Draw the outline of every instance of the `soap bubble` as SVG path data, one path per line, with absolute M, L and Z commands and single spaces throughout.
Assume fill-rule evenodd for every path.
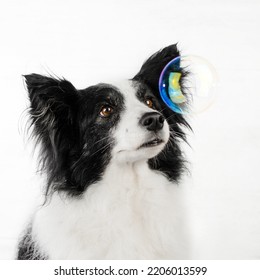
M 217 82 L 218 80 L 215 68 L 205 59 L 201 57 L 193 55 L 187 56 L 179 56 L 169 62 L 162 71 L 159 81 L 159 90 L 163 100 L 169 108 L 178 113 L 185 114 L 196 114 L 204 111 L 212 105 L 215 99 L 216 95 Z

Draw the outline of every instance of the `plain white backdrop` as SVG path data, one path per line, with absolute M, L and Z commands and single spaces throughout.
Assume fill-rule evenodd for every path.
M 10 259 L 14 257 L 17 239 L 33 210 L 40 192 L 41 181 L 36 175 L 36 161 L 32 154 L 32 145 L 27 143 L 24 130 L 26 119 L 24 112 L 28 104 L 27 96 L 21 75 L 33 72 L 44 74 L 53 73 L 68 79 L 78 88 L 84 88 L 95 83 L 134 77 L 145 59 L 154 52 L 170 44 L 178 42 L 182 53 L 199 55 L 210 61 L 215 67 L 219 75 L 220 83 L 216 102 L 210 109 L 192 118 L 194 134 L 190 133 L 189 140 L 193 149 L 186 147 L 191 166 L 192 177 L 190 178 L 191 194 L 190 210 L 192 214 L 192 231 L 195 259 L 260 259 L 260 93 L 259 89 L 260 73 L 260 39 L 259 35 L 260 23 L 260 2 L 256 0 L 195 1 L 185 0 L 135 0 L 123 1 L 118 0 L 72 1 L 59 0 L 29 1 L 7 0 L 0 3 L 0 26 L 1 30 L 0 59 L 1 100 L 0 121 L 1 125 L 0 148 L 0 259 Z

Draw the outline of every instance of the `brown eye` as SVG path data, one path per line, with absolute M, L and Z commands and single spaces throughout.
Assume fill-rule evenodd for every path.
M 100 113 L 101 117 L 107 118 L 108 117 L 113 113 L 113 108 L 107 105 L 105 107 L 104 105 L 101 109 L 99 115 Z
M 153 103 L 151 99 L 147 99 L 146 98 L 145 103 L 149 108 L 152 108 L 153 107 Z

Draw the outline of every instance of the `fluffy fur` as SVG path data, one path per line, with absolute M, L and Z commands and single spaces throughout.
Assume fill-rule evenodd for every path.
M 137 75 L 133 78 L 117 85 L 99 84 L 79 91 L 67 80 L 33 74 L 25 76 L 30 100 L 30 116 L 36 142 L 41 145 L 40 160 L 41 171 L 47 175 L 45 201 L 44 205 L 36 211 L 30 224 L 19 245 L 17 259 L 170 259 L 188 258 L 184 209 L 182 205 L 182 189 L 176 186 L 185 167 L 179 140 L 186 140 L 182 127 L 189 127 L 183 116 L 173 112 L 164 104 L 159 95 L 158 88 L 159 76 L 164 66 L 171 60 L 180 55 L 176 45 L 171 45 L 153 55 L 145 62 Z M 186 73 L 182 70 L 181 86 L 185 93 L 184 80 Z

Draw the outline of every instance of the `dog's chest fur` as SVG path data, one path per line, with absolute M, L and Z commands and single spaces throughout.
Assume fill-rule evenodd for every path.
M 181 192 L 183 191 L 165 178 L 162 174 L 149 169 L 146 162 L 122 166 L 113 164 L 109 166 L 101 181 L 89 187 L 82 197 L 77 199 L 65 198 L 56 193 L 47 204 L 36 213 L 33 223 L 32 233 L 33 239 L 37 241 L 37 245 L 41 252 L 48 252 L 48 258 L 53 259 L 163 259 L 172 258 L 177 259 L 186 257 L 184 232 L 182 223 L 183 219 Z M 183 244 L 179 242 L 183 239 Z

